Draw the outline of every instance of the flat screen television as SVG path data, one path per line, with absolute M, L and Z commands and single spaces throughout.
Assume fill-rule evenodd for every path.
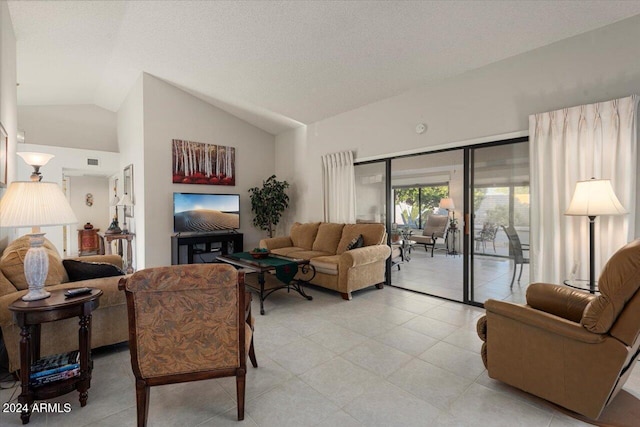
M 240 194 L 213 194 L 191 193 L 174 193 L 173 197 L 174 221 L 174 233 L 196 233 L 237 230 L 240 226 Z

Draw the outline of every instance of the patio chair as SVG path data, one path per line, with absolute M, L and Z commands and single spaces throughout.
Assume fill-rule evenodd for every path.
M 432 258 L 438 237 L 439 238 L 444 240 L 448 222 L 448 215 L 429 215 L 425 226 L 422 235 L 415 235 L 410 238 L 418 244 L 421 244 L 425 246 L 425 252 L 430 245 L 431 249 L 431 256 Z
M 475 248 L 477 252 L 480 248 L 480 245 L 482 245 L 482 252 L 485 253 L 486 251 L 486 246 L 487 242 L 491 242 L 493 246 L 494 253 L 496 253 L 495 240 L 498 229 L 498 224 L 488 223 L 488 222 L 483 224 L 483 227 L 479 234 L 474 239 L 476 243 Z
M 231 266 L 224 264 L 198 264 L 144 269 L 120 280 L 119 287 L 126 294 L 129 325 L 129 340 L 133 372 L 136 380 L 137 426 L 147 426 L 150 390 L 152 386 L 232 376 L 236 377 L 237 405 L 237 420 L 244 420 L 246 364 L 247 355 L 251 360 L 253 367 L 257 367 L 253 345 L 253 320 L 250 310 L 251 295 L 244 290 L 244 275 Z
M 510 285 L 510 289 L 512 289 L 515 278 L 517 266 L 520 265 L 520 272 L 518 278 L 518 283 L 519 285 L 523 271 L 524 265 L 529 263 L 529 257 L 525 257 L 523 253 L 529 251 L 529 244 L 522 244 L 516 231 L 512 225 L 506 226 L 501 226 L 508 238 L 514 263 L 514 270 Z

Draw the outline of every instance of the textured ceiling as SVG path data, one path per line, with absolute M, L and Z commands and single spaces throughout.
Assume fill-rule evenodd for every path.
M 640 1 L 351 1 L 347 2 L 325 1 L 194 1 L 79 1 L 8 1 L 16 36 L 18 56 L 19 105 L 95 104 L 116 112 L 141 72 L 150 73 L 242 118 L 274 134 L 304 123 L 311 123 L 403 92 L 442 79 L 600 27 L 640 13 Z

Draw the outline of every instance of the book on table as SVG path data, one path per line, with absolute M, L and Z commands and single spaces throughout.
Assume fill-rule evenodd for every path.
M 80 367 L 74 368 L 51 374 L 31 379 L 29 382 L 31 386 L 38 386 L 43 385 L 57 381 L 66 379 L 76 377 L 80 375 Z
M 46 377 L 79 368 L 79 351 L 75 350 L 70 352 L 47 356 L 37 361 L 31 366 L 30 373 L 30 380 Z

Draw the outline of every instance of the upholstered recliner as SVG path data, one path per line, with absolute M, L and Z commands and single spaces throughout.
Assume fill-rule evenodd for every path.
M 640 352 L 640 238 L 630 243 L 615 253 L 605 266 L 598 282 L 601 294 L 597 296 L 562 286 L 539 283 L 530 285 L 527 290 L 527 305 L 519 305 L 501 301 L 489 300 L 485 302 L 486 314 L 478 322 L 478 334 L 483 341 L 482 356 L 490 377 L 506 383 L 590 418 L 597 419 L 605 407 L 621 389 L 634 366 Z

